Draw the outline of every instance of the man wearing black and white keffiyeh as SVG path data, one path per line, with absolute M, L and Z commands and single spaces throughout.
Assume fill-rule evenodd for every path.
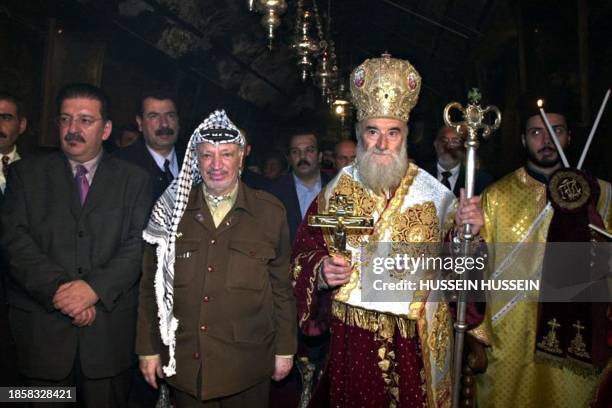
M 166 377 L 178 406 L 188 406 L 212 399 L 248 406 L 266 406 L 270 378 L 280 380 L 289 373 L 296 348 L 295 319 L 296 313 L 289 272 L 290 243 L 283 205 L 269 194 L 249 188 L 239 181 L 245 143 L 244 137 L 223 110 L 214 112 L 197 127 L 191 136 L 180 173 L 155 204 L 148 225 L 142 235 L 148 244 L 144 255 L 137 333 L 136 350 L 140 357 L 140 368 L 147 382 L 157 388 L 157 377 Z

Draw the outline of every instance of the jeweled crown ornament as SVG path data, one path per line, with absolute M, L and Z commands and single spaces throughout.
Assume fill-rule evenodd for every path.
M 360 65 L 351 73 L 350 82 L 350 88 L 353 102 L 357 109 L 357 117 L 359 121 L 370 118 L 389 118 L 408 121 L 410 112 L 417 103 L 421 85 L 421 77 L 415 68 L 406 60 L 392 58 L 389 53 L 384 53 L 380 58 L 368 59 Z

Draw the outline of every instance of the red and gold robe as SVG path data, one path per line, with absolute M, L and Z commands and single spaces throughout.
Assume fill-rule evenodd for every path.
M 381 407 L 386 406 L 409 407 L 445 407 L 451 404 L 451 349 L 453 337 L 450 311 L 447 303 L 433 298 L 433 294 L 419 291 L 412 292 L 404 302 L 365 302 L 361 300 L 360 275 L 364 249 L 380 242 L 440 242 L 451 224 L 455 206 L 454 195 L 434 178 L 411 163 L 406 174 L 397 190 L 389 200 L 383 195 L 375 194 L 361 183 L 355 166 L 345 167 L 322 191 L 310 207 L 306 217 L 326 211 L 330 198 L 340 194 L 348 196 L 353 200 L 356 215 L 373 217 L 375 226 L 372 232 L 347 233 L 347 250 L 351 252 L 353 268 L 349 282 L 336 290 L 320 289 L 318 270 L 332 243 L 332 230 L 310 227 L 304 222 L 298 230 L 294 244 L 292 263 L 298 309 L 299 325 L 304 334 L 314 336 L 331 330 L 331 344 L 325 377 L 330 389 L 317 388 L 312 402 L 324 400 L 334 407 Z

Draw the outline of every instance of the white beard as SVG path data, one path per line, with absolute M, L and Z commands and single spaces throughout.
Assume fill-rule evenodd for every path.
M 406 139 L 404 139 L 399 153 L 393 152 L 389 150 L 384 152 L 375 147 L 373 147 L 366 151 L 360 139 L 358 142 L 356 159 L 358 171 L 361 179 L 365 185 L 377 194 L 393 190 L 398 187 L 407 170 L 409 164 L 408 159 L 406 145 Z M 393 158 L 384 164 L 376 161 L 376 156 L 380 154 L 386 154 Z

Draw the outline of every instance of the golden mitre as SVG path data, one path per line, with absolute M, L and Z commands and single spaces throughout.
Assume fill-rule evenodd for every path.
M 357 115 L 358 121 L 371 118 L 389 118 L 401 120 L 407 122 L 410 112 L 417 103 L 421 85 L 421 77 L 414 67 L 407 61 L 393 58 L 385 53 L 380 58 L 368 59 L 360 65 L 351 73 L 350 86 L 353 102 L 357 109 Z

